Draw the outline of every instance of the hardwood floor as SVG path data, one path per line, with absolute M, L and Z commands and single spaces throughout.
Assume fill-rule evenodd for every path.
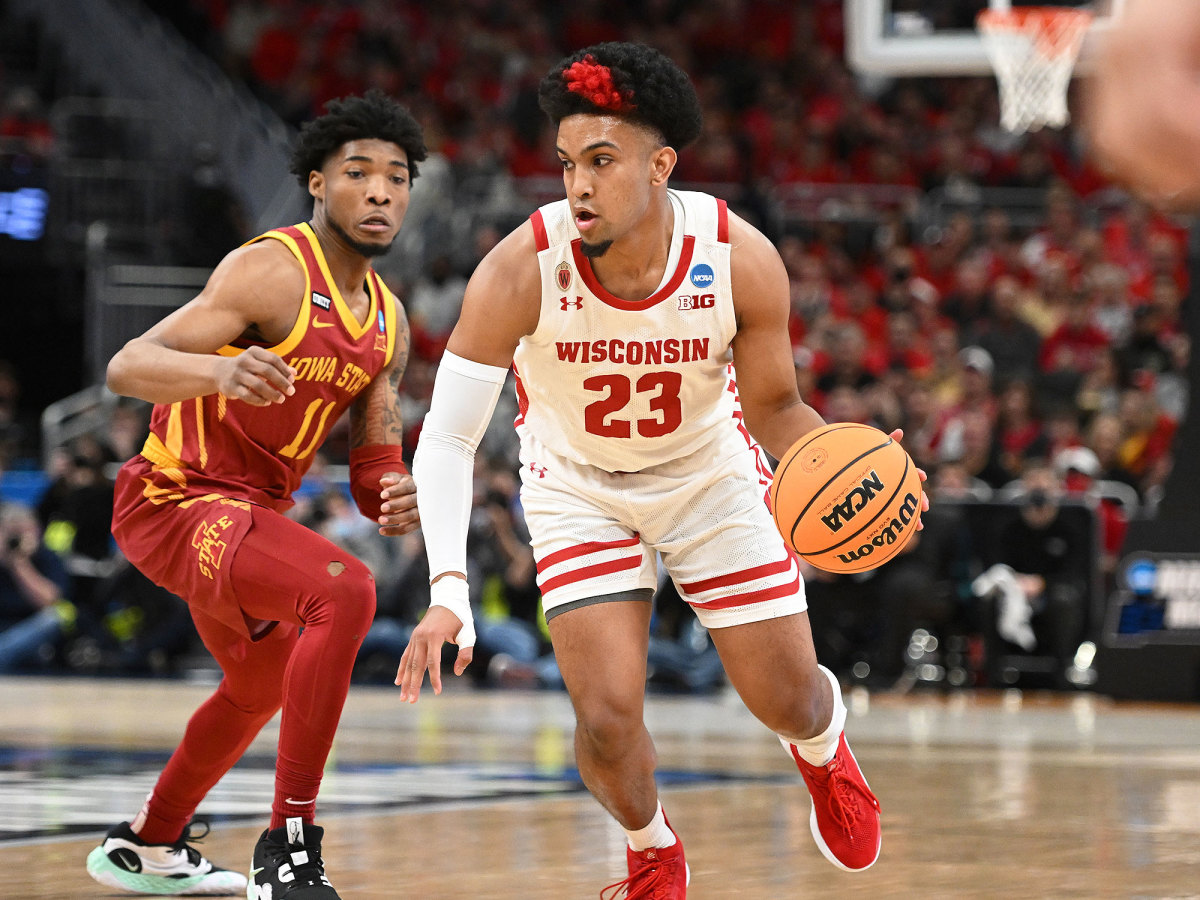
M 1200 709 L 1189 706 L 1119 704 L 1091 695 L 956 694 L 897 697 L 853 692 L 847 735 L 883 807 L 884 852 L 872 870 L 854 875 L 838 871 L 820 856 L 808 831 L 808 794 L 774 739 L 729 695 L 648 698 L 647 720 L 659 750 L 663 802 L 685 845 L 692 874 L 691 898 L 1152 898 L 1200 897 Z M 495 898 L 591 898 L 624 875 L 622 834 L 578 783 L 571 756 L 573 718 L 566 697 L 557 693 L 479 692 L 457 686 L 410 708 L 389 688 L 354 688 L 323 789 L 320 814 L 329 873 L 344 900 Z M 212 688 L 178 682 L 7 679 L 0 680 L 0 892 L 4 900 L 60 900 L 116 896 L 87 877 L 82 861 L 108 825 L 134 813 L 195 706 Z M 201 807 L 214 823 L 202 850 L 221 865 L 244 868 L 271 799 L 274 723 Z

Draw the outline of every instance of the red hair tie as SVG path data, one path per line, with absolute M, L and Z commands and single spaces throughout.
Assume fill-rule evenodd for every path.
M 632 108 L 632 91 L 620 92 L 615 86 L 610 68 L 597 62 L 598 61 L 590 53 L 581 60 L 574 63 L 562 72 L 569 91 L 579 95 L 598 108 L 618 113 L 625 112 Z

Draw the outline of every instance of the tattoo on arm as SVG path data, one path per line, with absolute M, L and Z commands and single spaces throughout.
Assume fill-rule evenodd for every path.
M 352 406 L 350 424 L 350 446 L 356 447 L 380 444 L 402 444 L 403 424 L 400 394 L 400 386 L 408 361 L 411 339 L 406 319 L 402 315 L 397 318 L 397 331 L 392 360 L 387 368 L 376 377 Z

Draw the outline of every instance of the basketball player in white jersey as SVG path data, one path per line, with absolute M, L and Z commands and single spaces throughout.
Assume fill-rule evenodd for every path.
M 1098 159 L 1124 184 L 1153 203 L 1167 208 L 1194 209 L 1200 205 L 1200 4 L 1194 0 L 1126 0 L 1101 39 L 1086 84 L 1087 107 L 1084 122 Z
M 816 662 L 797 559 L 785 548 L 764 501 L 771 474 L 759 444 L 776 457 L 824 421 L 798 395 L 788 331 L 788 279 L 781 258 L 764 236 L 710 195 L 668 190 L 677 150 L 699 135 L 701 120 L 698 99 L 686 75 L 660 52 L 638 44 L 606 43 L 581 50 L 552 69 L 540 86 L 540 103 L 555 124 L 567 198 L 539 209 L 482 260 L 467 289 L 463 309 L 441 364 L 413 466 L 437 605 L 429 610 L 404 653 L 397 677 L 403 699 L 416 702 L 426 670 L 437 693 L 442 642 L 473 643 L 465 552 L 474 453 L 511 364 L 517 378 L 524 506 L 555 654 L 576 713 L 576 757 L 584 784 L 628 833 L 628 878 L 618 884 L 632 896 L 685 898 L 688 873 L 682 848 L 657 799 L 654 747 L 643 722 L 647 646 L 657 554 L 716 644 L 730 680 L 752 713 L 779 736 L 813 796 L 812 831 L 824 856 L 846 871 L 869 868 L 880 849 L 879 806 L 842 735 L 846 714 L 836 677 Z

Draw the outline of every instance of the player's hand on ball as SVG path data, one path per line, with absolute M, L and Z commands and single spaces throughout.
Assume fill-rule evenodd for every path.
M 900 445 L 901 430 L 886 434 L 871 426 L 852 422 L 835 422 L 810 432 L 794 443 L 779 461 L 769 491 L 771 513 L 784 541 L 800 558 L 817 568 L 840 575 L 875 569 L 902 551 L 921 526 L 921 514 L 929 506 L 922 487 L 925 476 Z
M 897 443 L 901 443 L 904 435 L 903 429 L 897 428 L 888 435 Z M 930 504 L 928 494 L 922 490 L 921 505 L 921 513 L 928 511 Z M 918 466 L 916 470 L 922 485 L 927 481 L 927 473 Z M 923 523 L 918 515 L 918 522 L 916 528 L 918 531 L 923 530 Z

